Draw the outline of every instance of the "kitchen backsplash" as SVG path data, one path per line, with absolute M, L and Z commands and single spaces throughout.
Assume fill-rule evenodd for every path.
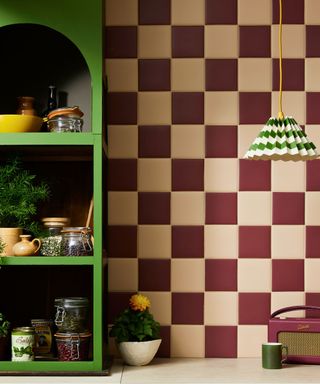
M 161 323 L 163 340 L 159 356 L 184 357 L 246 357 L 260 355 L 261 342 L 267 341 L 267 323 L 271 312 L 285 306 L 303 304 L 320 304 L 320 160 L 305 163 L 242 160 L 245 152 L 269 117 L 277 115 L 279 78 L 278 69 L 278 0 L 106 0 L 105 56 L 108 82 L 107 112 L 109 149 L 108 191 L 109 297 L 108 308 L 109 324 L 124 306 L 132 293 L 138 291 L 150 296 L 154 317 Z M 294 117 L 320 150 L 320 0 L 283 0 L 283 90 L 284 113 Z

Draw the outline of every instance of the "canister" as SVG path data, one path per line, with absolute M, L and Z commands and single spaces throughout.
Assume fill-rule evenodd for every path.
M 56 340 L 58 356 L 58 360 L 63 361 L 79 361 L 88 360 L 90 342 L 91 336 L 91 332 L 87 332 L 83 333 L 57 333 L 54 335 Z
M 35 331 L 33 327 L 19 327 L 13 329 L 11 334 L 12 344 L 12 361 L 33 361 L 34 359 Z
M 35 355 L 37 355 L 42 356 L 51 352 L 52 342 L 52 333 L 51 331 L 53 322 L 51 320 L 41 319 L 32 319 L 31 322 L 32 327 L 34 327 L 35 333 L 35 345 L 34 349 Z
M 55 324 L 57 327 L 59 332 L 77 332 L 75 333 L 85 332 L 88 328 L 88 318 L 89 302 L 88 298 L 84 297 L 66 297 L 64 298 L 56 298 L 54 304 L 56 308 Z

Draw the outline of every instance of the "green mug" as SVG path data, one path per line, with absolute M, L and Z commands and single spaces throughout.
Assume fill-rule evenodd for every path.
M 288 348 L 287 346 L 280 343 L 274 342 L 269 342 L 271 343 L 266 343 L 262 344 L 262 367 L 268 369 L 278 369 L 282 368 L 282 362 L 283 364 L 286 360 L 288 353 Z M 283 355 L 283 351 L 285 351 L 284 358 Z

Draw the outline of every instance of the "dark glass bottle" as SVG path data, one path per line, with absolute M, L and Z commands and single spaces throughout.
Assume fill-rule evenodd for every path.
M 49 88 L 48 95 L 48 99 L 47 106 L 46 115 L 51 111 L 57 108 L 57 95 L 56 86 L 54 86 L 50 85 Z

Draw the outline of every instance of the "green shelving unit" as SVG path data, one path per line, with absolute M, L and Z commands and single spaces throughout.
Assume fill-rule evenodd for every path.
M 20 318 L 13 319 L 13 324 L 25 320 L 35 310 L 48 312 L 48 303 L 65 290 L 67 296 L 85 295 L 87 291 L 91 302 L 92 348 L 90 361 L 61 362 L 57 361 L 42 361 L 22 362 L 0 361 L 0 375 L 101 375 L 108 374 L 108 362 L 106 354 L 106 331 L 104 327 L 104 270 L 106 266 L 103 249 L 103 179 L 106 150 L 103 128 L 102 94 L 103 90 L 103 2 L 99 0 L 86 1 L 72 0 L 33 0 L 26 2 L 19 0 L 0 0 L 0 48 L 4 59 L 0 64 L 0 113 L 14 113 L 16 97 L 29 94 L 35 96 L 41 109 L 45 106 L 48 86 L 53 83 L 67 96 L 69 106 L 78 105 L 85 113 L 84 130 L 80 133 L 51 133 L 47 132 L 17 133 L 0 133 L 0 162 L 12 152 L 18 153 L 26 164 L 37 170 L 49 180 L 51 176 L 60 181 L 60 190 L 56 189 L 42 215 L 55 216 L 51 210 L 58 206 L 66 208 L 65 217 L 72 212 L 83 221 L 72 225 L 84 225 L 86 212 L 92 195 L 94 204 L 93 224 L 94 234 L 94 255 L 81 257 L 0 257 L 0 286 L 2 276 L 17 274 L 24 270 L 31 282 L 26 294 L 19 284 L 14 288 L 21 293 L 11 295 L 9 286 L 5 298 L 0 298 L 0 305 L 7 305 L 10 311 L 9 300 L 15 300 L 14 306 L 23 306 L 23 300 L 29 302 Z M 43 298 L 48 294 L 48 302 Z

